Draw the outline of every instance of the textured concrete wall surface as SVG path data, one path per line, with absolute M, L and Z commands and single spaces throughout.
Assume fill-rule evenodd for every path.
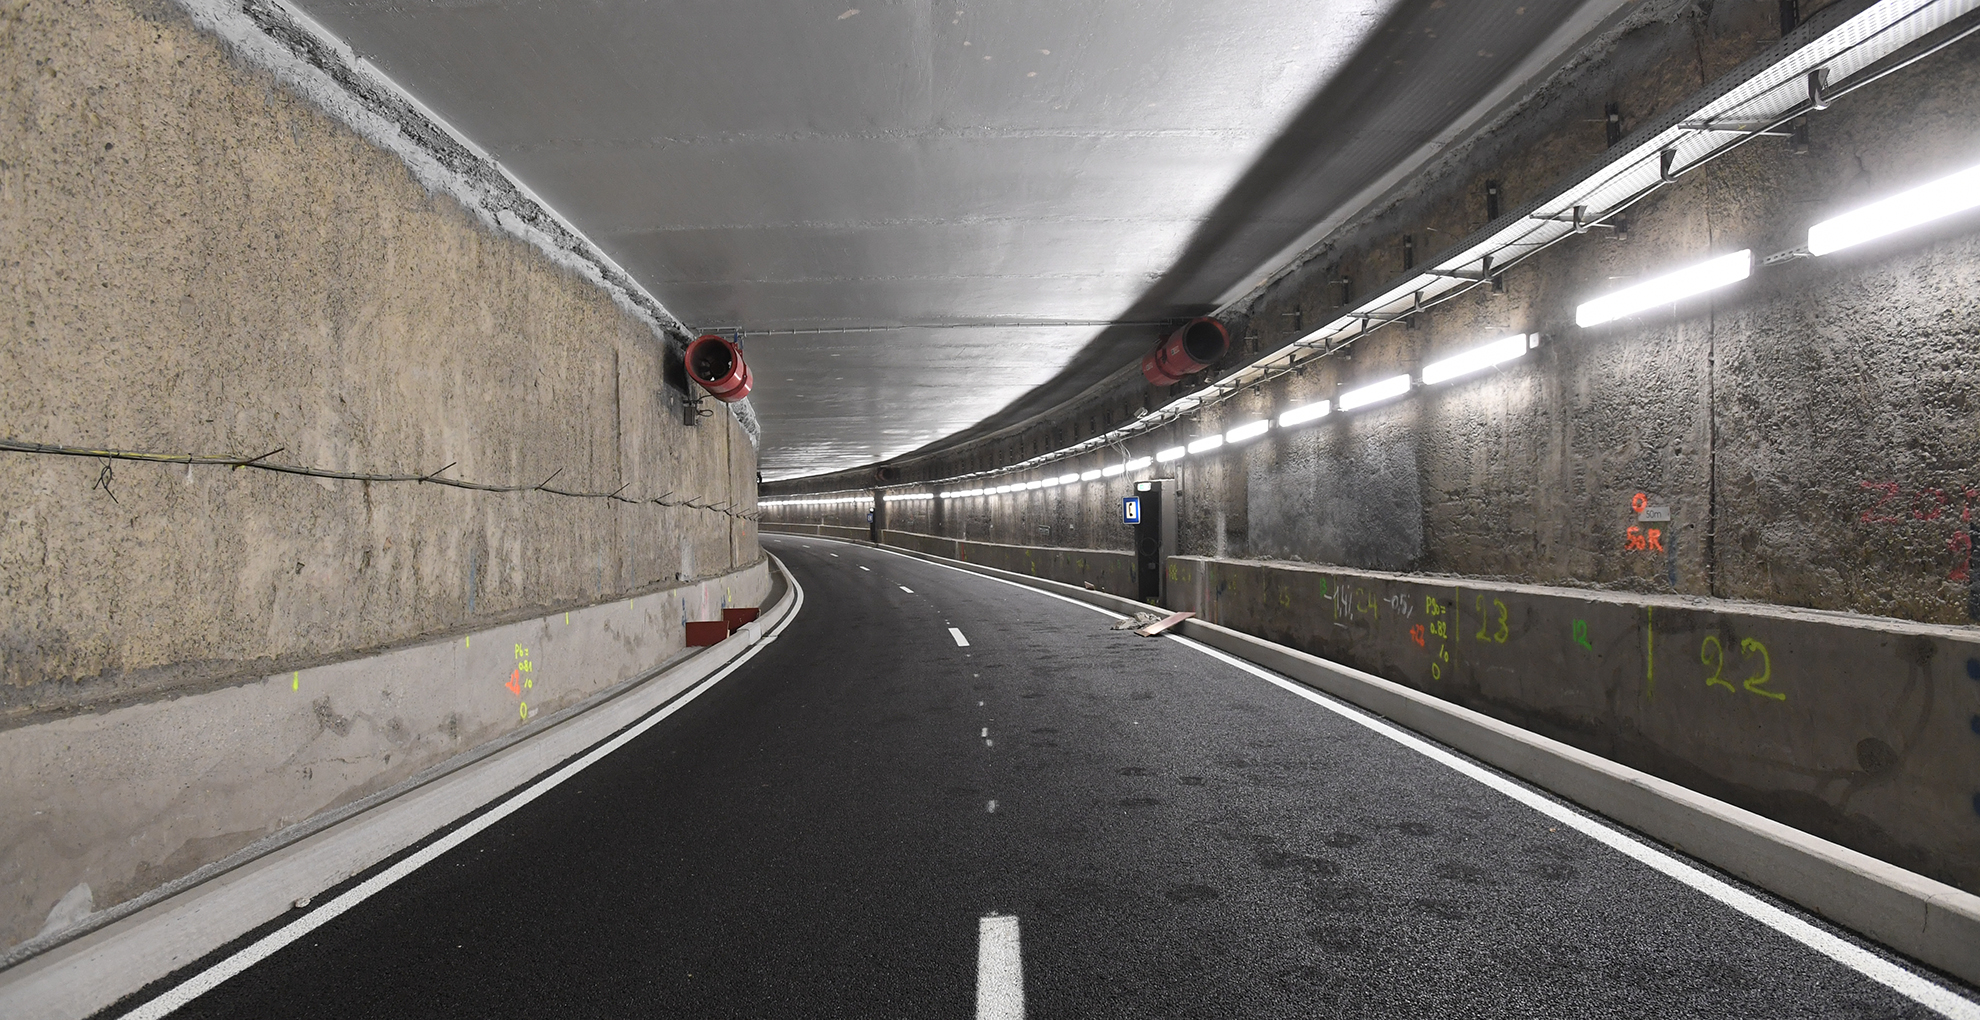
M 1969 891 L 1980 891 L 1980 741 L 1972 729 L 1974 688 L 1980 687 L 1980 634 L 1958 628 L 1682 596 L 1647 596 L 1246 561 L 1175 557 L 1170 562 L 1170 607 L 1379 675 L 1646 771 Z
M 1579 234 L 1505 271 L 1502 291 L 1487 285 L 1311 361 L 1302 369 L 1121 445 L 1021 472 L 961 478 L 1103 434 L 1167 403 L 1188 386 L 1151 389 L 1131 367 L 1078 401 L 1005 434 L 884 468 L 903 490 L 965 488 L 1084 472 L 1258 420 L 1513 333 L 1539 334 L 1541 347 L 1503 368 L 1130 476 L 926 506 L 894 528 L 989 542 L 1127 549 L 1114 504 L 1137 476 L 1179 479 L 1179 549 L 1190 554 L 1456 574 L 1544 584 L 1721 597 L 1947 624 L 1980 620 L 1972 547 L 1980 510 L 1980 415 L 1973 355 L 1980 347 L 1980 225 L 1971 214 L 1831 256 L 1756 267 L 1754 278 L 1709 296 L 1592 329 L 1574 325 L 1577 303 L 1709 256 L 1750 247 L 1758 260 L 1800 246 L 1811 223 L 1980 162 L 1969 114 L 1980 95 L 1980 38 L 1971 38 L 1849 94 L 1806 121 L 1806 152 L 1786 138 L 1758 138 L 1626 210 L 1626 230 Z M 1400 277 L 1411 252 L 1419 265 L 1487 222 L 1487 185 L 1498 187 L 1501 215 L 1567 181 L 1605 151 L 1604 111 L 1616 103 L 1624 132 L 1651 121 L 1779 38 L 1776 6 L 1726 3 L 1670 9 L 1533 98 L 1508 120 L 1322 243 L 1296 268 L 1227 316 L 1235 349 L 1205 380 L 1279 347 Z M 1638 499 L 1671 519 L 1638 521 Z
M 1168 561 L 1166 607 L 1363 670 L 1629 765 L 1943 882 L 1980 893 L 1980 738 L 1976 738 L 1976 691 L 1980 689 L 1980 633 L 1964 628 L 1676 595 L 1642 595 L 1409 574 L 1333 569 L 1293 563 L 1176 556 Z M 1127 552 L 994 545 L 888 531 L 889 545 L 1132 596 L 1134 563 Z
M 99 910 L 127 901 L 286 827 L 381 790 L 682 655 L 686 621 L 719 619 L 725 606 L 761 606 L 771 588 L 768 564 L 762 561 L 721 577 L 437 640 L 359 659 L 261 677 L 249 683 L 0 730 L 0 886 L 0 948 L 78 920 L 77 903 Z M 70 909 L 51 917 L 58 903 L 73 893 Z
M 1167 603 L 1531 728 L 1971 891 L 1980 891 L 1980 588 L 1971 559 L 1980 508 L 1980 372 L 1980 220 L 1971 213 L 1831 256 L 1757 266 L 1753 278 L 1705 297 L 1590 329 L 1574 324 L 1578 303 L 1660 273 L 1746 247 L 1760 260 L 1799 247 L 1812 223 L 1980 162 L 1969 111 L 1980 98 L 1980 38 L 1970 38 L 1844 97 L 1806 121 L 1805 140 L 1757 138 L 1626 210 L 1626 229 L 1577 235 L 1505 271 L 1502 290 L 1485 285 L 1183 419 L 1095 451 L 1004 474 L 991 470 L 1104 434 L 1168 403 L 1191 385 L 1152 389 L 1131 368 L 1050 415 L 967 446 L 885 466 L 898 492 L 965 489 L 1087 474 L 1323 399 L 1513 333 L 1539 335 L 1539 347 L 1496 370 L 1145 469 L 1006 494 L 898 504 L 888 541 L 944 556 L 997 548 L 995 565 L 1075 583 L 1089 579 L 1065 558 L 1127 557 L 1133 533 L 1119 521 L 1119 501 L 1142 478 L 1172 478 L 1178 530 Z M 1487 222 L 1487 186 L 1496 185 L 1502 215 L 1564 183 L 1605 150 L 1605 110 L 1616 104 L 1624 133 L 1672 108 L 1778 38 L 1773 4 L 1676 6 L 1632 32 L 1370 213 L 1348 223 L 1226 320 L 1236 343 L 1213 378 L 1331 318 Z
M 412 481 L 364 481 L 207 466 L 0 451 L 0 732 L 7 742 L 0 836 L 8 890 L 0 943 L 34 935 L 58 895 L 88 882 L 95 908 L 141 893 L 326 805 L 340 804 L 523 720 L 507 689 L 513 648 L 559 648 L 551 707 L 677 649 L 681 606 L 658 592 L 756 585 L 762 570 L 753 521 L 755 452 L 741 420 L 726 412 L 685 427 L 677 367 L 648 314 L 577 264 L 428 186 L 404 153 L 385 150 L 160 0 L 0 0 L 0 373 L 12 382 L 0 407 L 0 440 L 84 449 L 217 456 Z M 601 495 L 471 491 L 418 482 L 423 475 Z M 587 642 L 554 629 L 568 610 L 573 622 L 606 613 Z M 391 650 L 423 665 L 376 672 Z
M 404 164 L 239 60 L 169 3 L 11 0 L 0 5 L 0 285 L 0 370 L 15 383 L 0 410 L 0 437 L 60 445 L 243 456 L 363 473 L 430 473 L 489 483 L 532 485 L 747 506 L 753 499 L 753 448 L 727 415 L 685 429 L 656 337 L 597 286 L 419 186 Z M 527 493 L 499 494 L 240 471 L 1 453 L 0 726 L 213 686 L 732 569 L 758 559 L 752 524 L 714 511 Z

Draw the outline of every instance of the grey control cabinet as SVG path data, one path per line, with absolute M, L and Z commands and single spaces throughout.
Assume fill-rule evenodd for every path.
M 1135 570 L 1137 581 L 1137 597 L 1143 602 L 1160 605 L 1165 603 L 1166 563 L 1175 550 L 1175 481 L 1171 479 L 1153 479 L 1134 483 L 1134 496 L 1140 500 L 1140 521 L 1134 525 Z

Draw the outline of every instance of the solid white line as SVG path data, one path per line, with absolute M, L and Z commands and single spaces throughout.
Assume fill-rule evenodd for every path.
M 993 915 L 980 918 L 976 1010 L 976 1020 L 1024 1020 L 1024 993 L 1018 917 L 1012 915 Z
M 1301 684 L 1173 632 L 1164 636 L 1249 672 L 1423 754 L 1585 834 L 1635 860 L 1717 900 L 1953 1020 L 1980 1020 L 1980 1005 L 1804 921 L 1628 835 L 1579 814 L 1497 774 L 1455 756 L 1406 731 Z M 882 548 L 883 552 L 1013 587 L 1124 620 L 1123 615 L 1086 602 L 1016 582 Z
M 896 585 L 904 592 L 912 594 L 913 590 L 903 585 Z
M 970 643 L 963 633 L 957 628 L 949 626 L 948 630 L 958 647 L 968 647 Z
M 664 707 L 586 755 L 538 781 L 478 817 L 293 922 L 268 935 L 124 1015 L 122 1020 L 157 1020 L 292 943 L 510 815 L 658 724 L 743 665 L 795 620 L 804 602 L 804 591 L 791 575 L 794 603 L 777 627 L 737 658 Z
M 1818 928 L 1655 847 L 1571 809 L 1486 768 L 1459 757 L 1395 725 L 1268 670 L 1188 638 L 1171 634 L 1170 638 L 1274 684 L 1438 762 L 1604 844 L 1630 858 L 1728 906 L 1935 1011 L 1954 1020 L 1980 1020 L 1980 1005 L 1827 931 Z

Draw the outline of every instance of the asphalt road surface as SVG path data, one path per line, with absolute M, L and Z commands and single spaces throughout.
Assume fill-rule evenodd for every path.
M 857 545 L 766 535 L 806 593 L 796 621 L 736 672 L 622 748 L 443 855 L 179 1009 L 182 1017 L 626 1017 L 957 1018 L 1023 1015 L 1034 1018 L 1437 1017 L 1930 1017 L 1929 1008 L 1443 762 L 1181 641 L 1109 630 L 1110 616 L 1021 587 Z

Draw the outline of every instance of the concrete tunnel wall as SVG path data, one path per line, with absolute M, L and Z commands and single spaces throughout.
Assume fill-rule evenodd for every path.
M 186 9 L 156 0 L 0 1 L 0 261 L 6 284 L 0 438 L 64 446 L 254 457 L 349 472 L 422 475 L 563 489 L 749 508 L 754 502 L 754 442 L 729 413 L 683 426 L 682 386 L 654 324 L 565 262 L 416 180 L 408 157 L 373 143 L 193 21 Z M 682 620 L 717 617 L 723 604 L 755 605 L 770 588 L 752 520 L 688 506 L 307 477 L 248 470 L 0 452 L 0 885 L 0 948 L 148 892 L 286 826 L 399 781 L 680 653 Z
M 1514 332 L 1539 332 L 1543 346 L 1504 369 L 1129 476 L 998 496 L 893 503 L 887 541 L 929 552 L 1131 593 L 1132 566 L 1118 504 L 1136 476 L 1179 479 L 1178 546 L 1168 604 L 1414 685 L 1680 782 L 1963 888 L 1980 892 L 1980 610 L 1970 559 L 1980 505 L 1980 415 L 1973 358 L 1980 345 L 1980 236 L 1970 216 L 1836 255 L 1760 269 L 1742 286 L 1664 313 L 1586 330 L 1573 325 L 1575 304 L 1639 278 L 1748 246 L 1758 259 L 1798 245 L 1811 222 L 1980 161 L 1968 113 L 1980 99 L 1980 40 L 1971 39 L 1846 97 L 1808 121 L 1808 152 L 1762 138 L 1692 173 L 1629 211 L 1626 237 L 1596 231 L 1557 246 L 1505 273 L 1503 293 L 1484 287 L 1175 426 L 1030 472 L 947 484 L 939 480 L 1023 460 L 1107 431 L 1199 384 L 1153 390 L 1130 367 L 1058 412 L 978 441 L 887 465 L 894 491 L 939 491 L 1082 472 L 1231 428 Z M 1486 222 L 1486 182 L 1497 182 L 1506 211 L 1558 184 L 1604 149 L 1604 107 L 1619 104 L 1625 130 L 1659 115 L 1777 38 L 1776 4 L 1669 7 L 1582 63 L 1366 217 L 1346 224 L 1229 320 L 1236 344 L 1213 378 L 1336 314 L 1354 294 L 1377 293 L 1402 272 L 1406 238 L 1421 261 Z M 1412 631 L 1435 600 L 1490 592 L 1509 592 L 1509 643 L 1461 656 L 1453 676 L 1433 677 Z M 1353 614 L 1337 629 L 1335 593 L 1361 591 L 1416 611 Z M 1637 495 L 1671 512 L 1652 548 L 1636 515 Z M 764 486 L 769 500 L 847 484 L 832 477 Z M 1773 664 L 1777 700 L 1743 686 L 1767 654 Z M 1668 679 L 1651 695 L 1644 658 L 1654 652 Z M 803 521 L 801 507 L 778 508 L 765 522 Z

